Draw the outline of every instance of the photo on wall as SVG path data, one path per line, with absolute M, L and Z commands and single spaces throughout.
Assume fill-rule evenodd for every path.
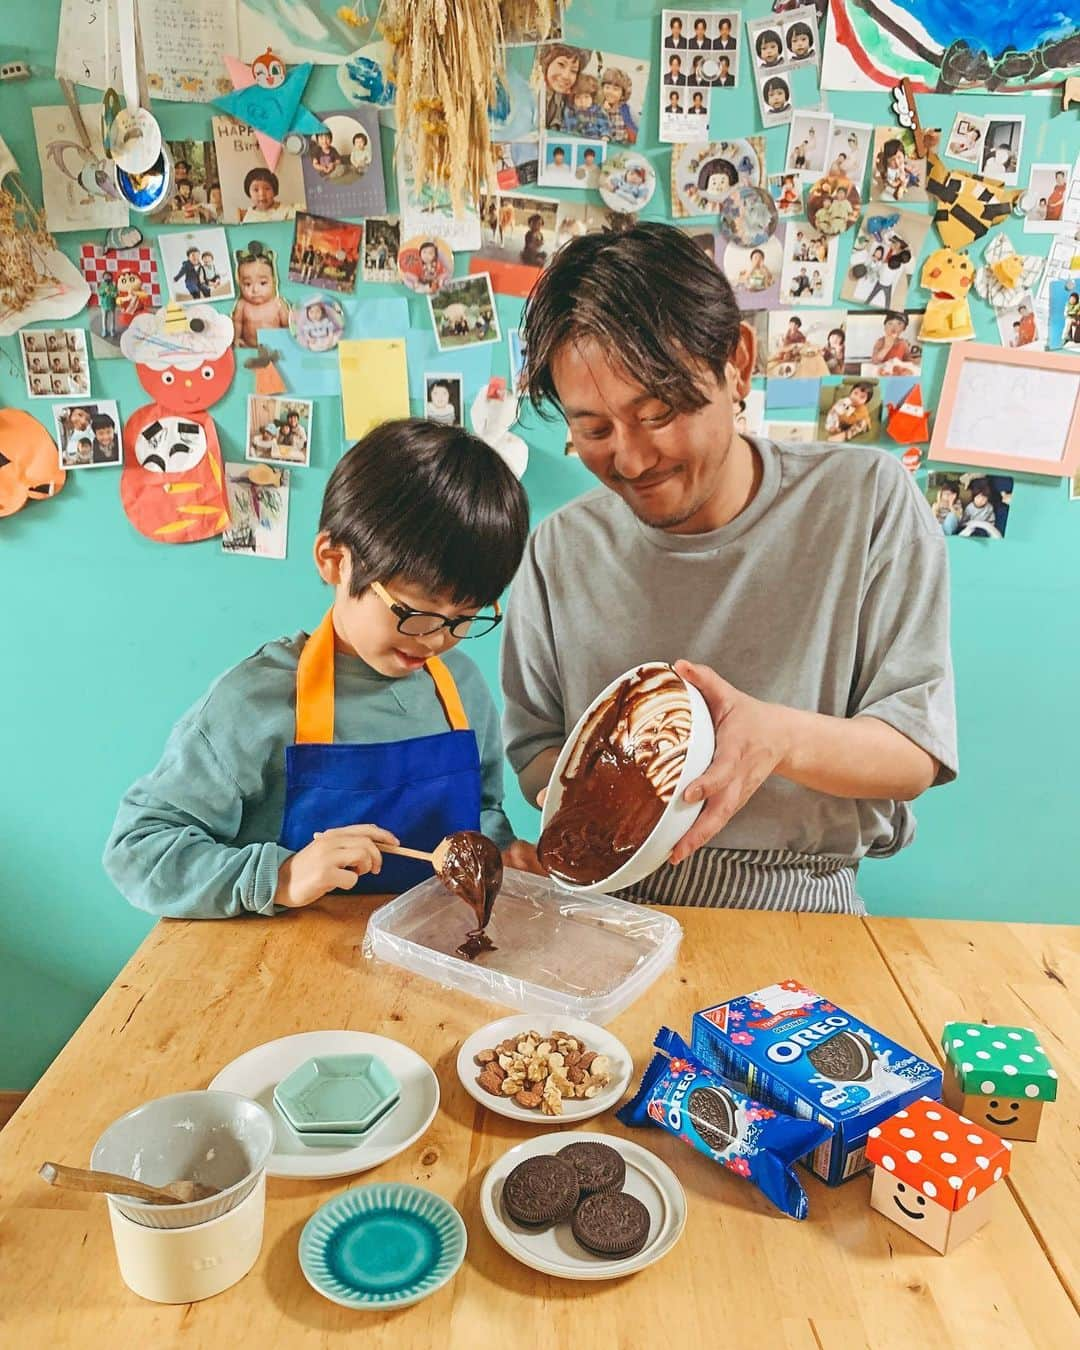
M 721 242 L 720 267 L 731 284 L 740 307 L 761 310 L 773 309 L 781 304 L 780 288 L 784 259 L 784 247 L 785 231 L 791 232 L 793 224 L 783 225 L 761 246 L 752 248 L 729 242 Z
M 206 223 L 221 223 L 223 219 L 223 201 L 214 140 L 172 140 L 167 143 L 173 163 L 173 190 L 168 208 L 161 221 L 166 224 L 184 224 L 190 228 Z
M 820 389 L 817 439 L 825 442 L 867 444 L 872 444 L 881 439 L 881 415 L 882 401 L 877 379 L 868 378 L 845 378 L 835 385 L 822 385 Z
M 85 330 L 79 328 L 22 330 L 19 334 L 27 392 L 30 398 L 85 397 L 91 393 L 90 374 Z
M 836 258 L 838 246 L 836 237 L 823 234 L 809 225 L 793 222 L 786 227 L 780 286 L 782 304 L 830 306 L 834 296 Z
M 890 202 L 924 202 L 928 201 L 927 182 L 927 159 L 917 155 L 913 131 L 897 126 L 879 126 L 874 129 L 871 175 L 870 200 Z M 941 133 L 935 130 L 925 130 L 924 136 L 930 138 L 932 145 Z
M 785 172 L 803 174 L 810 178 L 820 176 L 826 170 L 833 120 L 831 114 L 799 111 L 793 114 L 789 127 Z
M 338 292 L 350 292 L 354 290 L 359 266 L 363 235 L 363 224 L 346 222 L 298 211 L 295 219 L 294 234 L 288 269 L 288 281 Z
M 363 266 L 362 271 L 363 281 L 392 284 L 400 280 L 397 265 L 397 260 L 401 245 L 400 217 L 370 216 L 364 222 Z
M 311 400 L 289 396 L 248 395 L 246 459 L 250 461 L 284 462 L 294 467 L 306 467 L 310 464 L 313 405 Z
M 985 120 L 985 132 L 983 137 L 980 170 L 984 176 L 1002 181 L 1008 186 L 1014 186 L 1018 183 L 1025 118 L 1021 116 L 1011 117 L 988 116 Z
M 573 185 L 573 143 L 577 141 L 606 142 L 611 146 L 631 146 L 637 142 L 651 63 L 637 58 L 571 46 L 558 42 L 538 45 L 535 74 L 540 90 L 540 180 L 541 185 Z
M 450 280 L 441 287 L 437 294 L 427 297 L 438 348 L 442 351 L 499 341 L 500 335 L 493 290 L 488 273 L 479 273 Z
M 161 307 L 161 287 L 152 247 L 147 243 L 129 249 L 107 250 L 99 245 L 84 243 L 80 250 L 79 266 L 92 292 L 89 323 L 91 350 L 96 360 L 122 358 L 120 344 L 121 336 L 137 314 Z
M 930 217 L 900 210 L 888 211 L 872 208 L 866 211 L 854 239 L 848 268 L 839 293 L 843 299 L 886 309 L 898 309 L 903 306 L 930 224 Z
M 464 423 L 463 410 L 463 378 L 461 374 L 452 374 L 441 372 L 424 372 L 424 418 L 443 425 L 463 427 Z
M 769 378 L 810 379 L 843 374 L 845 359 L 845 312 L 841 310 L 785 309 L 771 312 L 768 319 L 766 373 Z
M 946 537 L 1002 539 L 1005 535 L 1015 480 L 1010 476 L 977 469 L 971 472 L 933 471 L 926 476 L 925 494 L 934 516 Z
M 920 375 L 923 349 L 919 340 L 923 311 L 886 311 L 882 313 L 849 311 L 846 322 L 846 359 L 844 371 L 847 375 L 890 376 Z
M 845 177 L 852 181 L 861 194 L 863 190 L 874 129 L 872 124 L 833 120 L 826 157 L 827 172 L 831 175 Z
M 311 136 L 301 157 L 307 206 L 311 212 L 343 219 L 361 218 L 386 213 L 386 200 L 377 109 L 358 105 L 350 109 L 320 115 L 324 129 Z
M 220 226 L 184 232 L 164 233 L 157 237 L 163 266 L 163 274 L 169 289 L 169 299 L 183 305 L 209 300 L 231 299 L 234 295 L 233 277 L 226 233 Z
M 1016 299 L 1016 303 L 1007 308 L 995 310 L 995 318 L 1001 343 L 1004 347 L 1017 348 L 1039 344 L 1041 337 L 1033 298 L 1030 292 L 1025 292 Z
M 284 153 L 272 171 L 263 155 L 253 128 L 229 116 L 217 115 L 212 118 L 213 137 L 220 180 L 224 224 L 255 224 L 293 219 L 297 211 L 305 209 L 306 200 L 301 162 L 297 155 Z
M 54 405 L 53 411 L 60 466 L 65 470 L 108 466 L 117 467 L 121 464 L 122 449 L 120 417 L 116 402 L 111 400 L 96 400 L 69 404 L 65 403 Z

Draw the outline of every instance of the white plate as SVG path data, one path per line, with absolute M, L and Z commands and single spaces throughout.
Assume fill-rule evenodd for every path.
M 605 1134 L 577 1131 L 572 1134 L 554 1133 L 535 1137 L 506 1152 L 487 1172 L 481 1186 L 481 1211 L 485 1223 L 494 1240 L 515 1259 L 535 1270 L 561 1278 L 581 1280 L 615 1279 L 640 1271 L 663 1257 L 680 1238 L 686 1219 L 686 1197 L 676 1175 L 660 1159 L 636 1143 Z M 623 1190 L 639 1199 L 650 1212 L 650 1232 L 644 1249 L 632 1258 L 614 1259 L 596 1256 L 583 1249 L 573 1237 L 569 1220 L 539 1233 L 521 1227 L 504 1215 L 501 1200 L 504 1179 L 523 1159 L 557 1151 L 569 1142 L 596 1141 L 617 1149 L 626 1161 L 626 1177 Z
M 457 1062 L 458 1077 L 469 1095 L 495 1113 L 528 1124 L 549 1127 L 562 1123 L 574 1124 L 593 1117 L 615 1106 L 624 1093 L 633 1073 L 632 1058 L 624 1045 L 611 1033 L 592 1023 L 561 1017 L 553 1019 L 547 1014 L 519 1014 L 493 1022 L 474 1033 L 460 1046 Z M 481 1050 L 490 1049 L 514 1034 L 523 1034 L 533 1028 L 542 1033 L 559 1029 L 581 1040 L 589 1049 L 610 1057 L 612 1082 L 592 1099 L 563 1099 L 563 1114 L 560 1118 L 546 1115 L 540 1110 L 522 1107 L 507 1097 L 497 1097 L 479 1086 L 476 1080 L 481 1070 L 473 1058 Z
M 372 1034 L 345 1030 L 300 1033 L 255 1047 L 224 1067 L 209 1084 L 210 1088 L 232 1091 L 256 1100 L 268 1110 L 274 1119 L 277 1138 L 266 1168 L 270 1176 L 316 1179 L 346 1176 L 371 1169 L 402 1152 L 425 1132 L 438 1110 L 440 1091 L 437 1077 L 425 1060 L 412 1049 L 391 1039 Z M 295 1135 L 273 1102 L 274 1087 L 294 1069 L 311 1057 L 342 1053 L 366 1053 L 378 1055 L 401 1084 L 401 1098 L 395 1109 L 360 1142 L 351 1146 L 314 1148 L 303 1144 Z

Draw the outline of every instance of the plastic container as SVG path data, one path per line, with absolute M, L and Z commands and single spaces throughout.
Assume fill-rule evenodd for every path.
M 208 1090 L 174 1094 L 147 1102 L 109 1125 L 94 1147 L 89 1166 L 160 1186 L 184 1178 L 218 1188 L 218 1193 L 206 1199 L 175 1205 L 146 1204 L 124 1196 L 110 1197 L 116 1209 L 137 1224 L 156 1229 L 175 1229 L 204 1224 L 237 1206 L 256 1186 L 275 1143 L 275 1124 L 269 1112 L 255 1101 L 231 1092 Z
M 487 930 L 497 949 L 469 962 L 454 953 L 474 921 L 468 907 L 448 892 L 437 878 L 431 878 L 375 912 L 369 920 L 363 947 L 365 956 L 379 958 L 442 984 L 492 1002 L 538 1014 L 563 1015 L 603 1025 L 634 1003 L 673 962 L 683 933 L 680 924 L 668 915 L 606 895 L 572 896 L 548 878 L 508 869 Z
M 265 1209 L 265 1175 L 263 1171 L 244 1199 L 225 1213 L 205 1223 L 174 1229 L 150 1228 L 125 1216 L 114 1196 L 108 1198 L 110 1222 L 121 1276 L 129 1288 L 143 1298 L 162 1303 L 188 1303 L 212 1297 L 235 1284 L 254 1266 L 262 1246 Z
M 581 885 L 559 878 L 557 884 L 565 890 L 578 895 L 599 894 L 628 887 L 650 875 L 666 862 L 674 847 L 693 825 L 704 806 L 704 801 L 689 803 L 682 798 L 685 790 L 711 763 L 715 750 L 715 728 L 703 697 L 695 687 L 682 680 L 689 699 L 691 714 L 690 734 L 684 765 L 671 799 L 657 824 L 638 849 L 625 863 L 609 876 L 594 883 Z M 599 693 L 582 715 L 562 748 L 551 775 L 542 813 L 541 830 L 545 829 L 561 804 L 563 793 L 562 774 L 578 739 L 597 705 L 603 702 L 627 679 L 639 673 L 668 665 L 661 662 L 647 662 L 624 673 Z

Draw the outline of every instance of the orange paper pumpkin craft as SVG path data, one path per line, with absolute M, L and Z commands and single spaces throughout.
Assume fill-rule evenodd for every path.
M 61 490 L 66 480 L 66 472 L 60 466 L 57 446 L 42 425 L 29 414 L 19 409 L 0 409 L 0 518 L 14 514 L 29 502 L 50 497 Z
M 229 521 L 221 453 L 214 420 L 205 411 L 225 394 L 235 371 L 232 321 L 208 306 L 198 305 L 181 309 L 177 306 L 138 316 L 120 340 L 123 353 L 134 362 L 140 382 L 155 401 L 137 410 L 125 424 L 121 497 L 128 519 L 146 537 L 165 543 L 197 542 L 221 534 Z
M 968 297 L 976 269 L 965 253 L 952 248 L 939 248 L 928 256 L 923 266 L 920 280 L 923 287 L 931 292 L 932 297 L 927 306 L 920 332 L 920 339 L 925 342 L 949 342 L 970 339 L 975 336 L 968 303 Z
M 983 1225 L 991 1216 L 993 1187 L 1009 1172 L 1012 1146 L 989 1129 L 956 1112 L 940 1102 L 923 1097 L 869 1131 L 865 1157 L 876 1166 L 870 1205 L 943 1254 Z

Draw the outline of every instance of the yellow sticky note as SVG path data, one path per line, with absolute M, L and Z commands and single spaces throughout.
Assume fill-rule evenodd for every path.
M 338 349 L 345 436 L 351 440 L 360 438 L 377 425 L 387 420 L 410 416 L 406 346 L 405 339 L 392 339 L 365 339 L 340 341 Z

